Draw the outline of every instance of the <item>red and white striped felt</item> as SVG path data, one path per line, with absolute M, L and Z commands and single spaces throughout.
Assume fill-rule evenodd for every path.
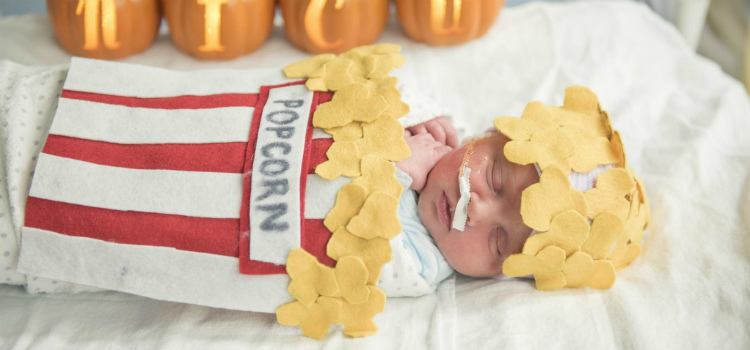
M 61 96 L 58 109 L 45 145 L 39 157 L 27 204 L 25 227 L 47 231 L 66 236 L 89 238 L 117 244 L 167 247 L 190 252 L 239 258 L 240 272 L 247 274 L 285 274 L 284 266 L 252 260 L 250 253 L 250 207 L 253 157 L 262 114 L 272 90 L 303 86 L 303 82 L 288 81 L 275 72 L 246 73 L 244 81 L 235 71 L 189 72 L 150 71 L 142 67 L 126 65 L 115 66 L 97 61 L 86 61 L 86 72 L 72 70 Z M 307 92 L 312 95 L 304 141 L 305 149 L 299 179 L 299 245 L 331 266 L 335 262 L 326 256 L 325 246 L 331 234 L 321 223 L 342 183 L 321 181 L 314 173 L 314 167 L 326 160 L 325 153 L 333 141 L 323 133 L 313 130 L 310 117 L 318 104 L 331 100 L 330 94 Z M 306 198 L 324 198 L 327 204 L 305 211 Z M 143 89 L 143 78 L 153 85 Z

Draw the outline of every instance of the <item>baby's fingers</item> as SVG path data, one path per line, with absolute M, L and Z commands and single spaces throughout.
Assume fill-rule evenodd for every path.
M 453 150 L 453 148 L 447 145 L 440 145 L 434 148 L 434 152 L 435 160 L 437 161 Z
M 426 129 L 424 124 L 420 124 L 413 126 L 406 129 L 413 135 L 416 135 L 421 134 L 428 133 L 427 129 Z
M 457 132 L 455 128 L 447 119 L 442 117 L 436 118 L 436 122 L 441 125 L 446 136 L 445 139 L 445 144 L 454 148 L 458 146 L 458 141 Z
M 432 135 L 435 140 L 443 144 L 446 144 L 446 134 L 444 130 L 443 126 L 436 122 L 429 122 L 425 124 L 426 131 Z

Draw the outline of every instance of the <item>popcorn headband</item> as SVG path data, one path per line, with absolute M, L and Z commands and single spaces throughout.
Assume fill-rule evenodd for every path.
M 643 183 L 628 165 L 619 133 L 612 129 L 609 115 L 601 109 L 596 95 L 588 88 L 576 86 L 566 89 L 564 104 L 560 107 L 550 107 L 538 102 L 529 103 L 520 117 L 501 117 L 494 120 L 495 128 L 512 140 L 504 146 L 504 154 L 509 161 L 520 165 L 537 164 L 541 171 L 539 183 L 529 186 L 522 194 L 521 213 L 524 223 L 539 233 L 528 238 L 521 253 L 508 256 L 503 265 L 503 274 L 512 277 L 534 275 L 538 290 L 551 290 L 567 287 L 573 288 L 586 286 L 597 289 L 610 289 L 616 281 L 615 271 L 627 267 L 641 253 L 641 241 L 650 219 L 649 207 Z M 572 187 L 567 174 L 591 172 L 601 165 L 614 165 L 598 175 L 594 188 L 582 192 Z

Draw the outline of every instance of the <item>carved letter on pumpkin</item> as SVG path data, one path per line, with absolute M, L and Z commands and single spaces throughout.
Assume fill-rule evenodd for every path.
M 199 47 L 199 51 L 204 52 L 220 52 L 224 51 L 224 47 L 222 46 L 220 41 L 221 11 L 221 6 L 229 1 L 227 0 L 197 0 L 197 3 L 201 5 L 205 5 L 205 16 L 204 14 L 205 22 L 205 44 Z
M 460 24 L 462 4 L 462 0 L 453 0 L 453 18 L 452 25 L 446 28 L 444 26 L 447 8 L 446 0 L 431 0 L 431 30 L 436 35 L 445 36 L 460 32 Z
M 83 50 L 97 50 L 99 43 L 99 32 L 98 27 L 99 7 L 101 2 L 102 14 L 101 24 L 103 33 L 103 39 L 105 47 L 112 50 L 118 49 L 121 45 L 117 40 L 117 17 L 115 0 L 79 0 L 76 11 L 76 15 L 84 14 L 84 30 L 85 40 Z
M 342 38 L 333 43 L 327 42 L 324 37 L 322 27 L 322 17 L 327 0 L 311 0 L 306 10 L 304 20 L 305 31 L 313 44 L 320 48 L 324 48 L 329 49 L 338 47 L 343 43 Z M 336 0 L 335 9 L 339 10 L 343 7 L 345 0 Z

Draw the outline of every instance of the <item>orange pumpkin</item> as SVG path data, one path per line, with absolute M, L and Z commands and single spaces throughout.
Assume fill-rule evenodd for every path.
M 200 59 L 219 60 L 232 59 L 256 50 L 263 44 L 272 29 L 275 6 L 275 0 L 162 0 L 162 5 L 169 28 L 170 35 L 177 46 L 185 52 Z
M 47 0 L 48 15 L 55 34 L 61 45 L 70 53 L 76 56 L 103 59 L 117 59 L 143 51 L 151 45 L 156 37 L 161 20 L 161 16 L 158 0 Z
M 483 36 L 493 24 L 506 0 L 396 0 L 397 12 L 401 23 L 408 35 L 415 40 L 437 46 L 460 44 Z
M 326 53 L 341 53 L 355 47 L 373 43 L 379 36 L 385 27 L 389 14 L 389 0 L 280 0 L 285 29 L 288 37 L 294 45 L 313 54 Z

